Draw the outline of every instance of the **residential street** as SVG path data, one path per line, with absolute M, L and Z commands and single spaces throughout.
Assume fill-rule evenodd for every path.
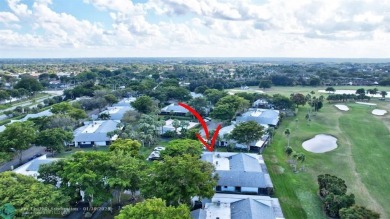
M 45 154 L 45 147 L 40 147 L 34 146 L 30 148 L 24 151 L 23 150 L 22 161 L 23 163 L 27 162 L 29 158 L 30 158 L 37 154 Z M 11 169 L 11 166 L 17 166 L 19 162 L 19 158 L 17 155 L 13 160 L 4 164 L 0 166 L 0 172 L 4 172 Z

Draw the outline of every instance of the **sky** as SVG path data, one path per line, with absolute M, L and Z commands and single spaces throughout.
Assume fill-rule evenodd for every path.
M 79 57 L 297 57 L 320 58 L 390 58 L 390 0 L 0 0 L 0 58 L 56 58 Z

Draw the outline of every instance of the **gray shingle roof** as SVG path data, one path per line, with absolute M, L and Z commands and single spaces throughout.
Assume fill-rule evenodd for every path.
M 171 112 L 181 113 L 185 113 L 189 112 L 188 110 L 178 105 L 174 104 L 171 104 L 161 109 L 161 112 L 171 113 L 169 112 L 173 111 Z
M 256 121 L 257 123 L 262 124 L 277 126 L 279 119 L 279 112 L 275 110 L 263 110 L 265 111 L 261 111 L 261 114 L 257 116 L 256 113 L 256 111 L 250 111 L 246 112 L 241 116 L 236 118 L 237 122 L 239 122 Z
M 249 172 L 237 171 L 221 170 L 217 170 L 218 176 L 219 176 L 218 185 L 223 186 L 245 187 L 260 188 L 266 188 L 267 186 L 264 176 L 264 173 L 260 172 Z
M 83 126 L 79 128 L 74 131 L 74 141 L 77 142 L 84 142 L 95 141 L 100 142 L 109 141 L 110 139 L 107 135 L 107 133 L 116 130 L 119 123 L 119 121 L 110 120 L 107 120 L 103 121 L 95 121 L 98 122 L 102 122 L 102 124 L 92 133 L 83 133 L 83 132 L 87 126 L 88 125 Z
M 45 164 L 46 164 L 56 161 L 52 159 L 46 159 L 44 160 L 36 160 L 32 161 L 32 163 L 25 169 L 28 171 L 38 171 L 40 166 L 40 165 Z
M 191 211 L 191 217 L 194 219 L 205 219 L 206 217 L 206 211 L 202 209 L 196 209 L 198 210 Z
M 101 114 L 106 113 L 110 115 L 110 119 L 113 120 L 121 120 L 126 112 L 132 110 L 134 110 L 134 108 L 130 106 L 116 106 L 114 107 L 108 107 L 108 109 L 100 113 Z M 115 113 L 110 113 L 111 109 L 113 111 L 115 111 Z
M 239 154 L 234 155 L 229 158 L 230 159 L 229 164 L 230 162 L 230 170 L 233 171 L 255 172 L 261 172 L 262 170 L 258 160 L 253 157 L 243 153 L 239 153 Z
M 231 203 L 230 207 L 231 209 L 231 218 L 234 219 L 271 219 L 275 218 L 275 216 L 271 205 L 270 205 L 251 199 L 247 198 L 249 199 L 245 199 Z

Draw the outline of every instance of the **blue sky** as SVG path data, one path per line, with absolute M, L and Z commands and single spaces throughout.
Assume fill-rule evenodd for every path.
M 5 0 L 0 1 L 0 58 L 37 57 L 193 57 L 297 57 L 390 58 L 390 1 L 356 0 L 333 0 L 327 1 L 313 0 L 176 0 Z

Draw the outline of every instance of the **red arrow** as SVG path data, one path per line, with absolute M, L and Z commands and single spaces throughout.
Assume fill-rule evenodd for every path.
M 209 151 L 213 151 L 215 143 L 216 140 L 220 129 L 221 129 L 221 125 L 219 124 L 212 138 L 210 146 L 207 142 L 209 139 L 209 133 L 208 128 L 206 123 L 200 114 L 194 109 L 190 107 L 190 106 L 180 102 L 177 104 L 179 105 L 190 111 L 198 120 L 201 124 L 205 132 L 206 137 L 207 141 L 206 141 L 201 137 L 199 133 L 196 133 L 197 138 L 201 141 L 201 143 L 205 145 L 205 146 Z

